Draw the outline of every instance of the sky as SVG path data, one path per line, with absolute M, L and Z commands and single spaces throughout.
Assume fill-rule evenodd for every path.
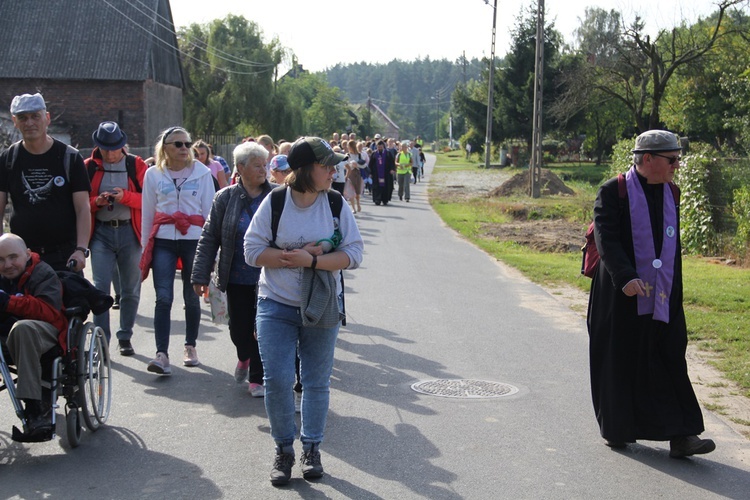
M 359 62 L 386 63 L 394 59 L 410 61 L 420 58 L 457 60 L 464 52 L 468 59 L 490 57 L 494 0 L 486 4 L 484 0 L 379 0 L 375 2 L 355 0 L 277 0 L 270 2 L 231 0 L 171 0 L 173 19 L 177 28 L 194 23 L 206 23 L 229 14 L 241 15 L 259 25 L 266 43 L 277 36 L 282 45 L 293 52 L 306 70 L 320 71 L 340 63 L 347 64 Z M 574 40 L 573 34 L 583 17 L 587 6 L 619 10 L 626 22 L 632 20 L 638 12 L 646 22 L 646 31 L 675 27 L 683 19 L 692 23 L 700 16 L 705 17 L 714 11 L 717 0 L 546 0 L 547 20 L 555 19 L 555 25 L 569 43 Z M 530 5 L 530 0 L 497 0 L 496 57 L 502 57 L 509 51 L 512 31 L 522 7 Z

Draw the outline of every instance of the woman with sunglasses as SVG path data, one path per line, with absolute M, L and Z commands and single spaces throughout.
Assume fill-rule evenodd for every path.
M 166 130 L 160 137 L 155 147 L 155 166 L 147 170 L 144 180 L 142 199 L 142 246 L 144 250 L 141 262 L 142 280 L 148 276 L 149 269 L 153 267 L 153 281 L 156 294 L 154 325 L 156 344 L 156 357 L 148 364 L 148 371 L 163 375 L 171 375 L 168 350 L 169 344 L 174 280 L 178 258 L 182 263 L 183 298 L 185 305 L 185 336 L 183 365 L 196 367 L 199 363 L 196 346 L 201 313 L 199 298 L 195 295 L 190 280 L 195 252 L 204 222 L 210 211 L 215 190 L 210 170 L 193 157 L 191 137 L 182 127 L 173 127 Z

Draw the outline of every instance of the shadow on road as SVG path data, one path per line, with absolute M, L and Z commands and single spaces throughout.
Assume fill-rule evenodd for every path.
M 26 451 L 27 445 L 11 442 L 8 432 L 0 432 L 0 484 L 9 484 L 2 477 L 9 474 L 35 478 L 12 492 L 6 490 L 6 494 L 28 499 L 83 498 L 131 498 L 136 499 L 191 498 L 214 499 L 222 498 L 222 493 L 215 483 L 204 476 L 202 469 L 195 464 L 178 459 L 166 454 L 148 450 L 145 443 L 139 436 L 124 428 L 107 426 L 93 434 L 86 432 L 80 447 L 75 449 L 65 449 L 65 453 L 43 456 L 33 456 Z M 90 471 L 85 470 L 86 462 L 81 457 L 88 454 L 93 463 Z M 67 477 L 70 481 L 60 482 L 59 477 Z M 56 439 L 66 442 L 64 435 Z M 67 455 L 79 455 L 75 459 Z

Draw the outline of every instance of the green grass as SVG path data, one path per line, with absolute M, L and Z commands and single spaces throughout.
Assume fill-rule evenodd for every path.
M 444 202 L 431 197 L 431 202 L 436 211 L 448 225 L 494 257 L 518 269 L 534 282 L 547 285 L 567 284 L 588 292 L 591 280 L 580 276 L 581 253 L 544 253 L 510 242 L 501 242 L 486 233 L 487 224 L 506 224 L 524 210 L 529 218 L 565 219 L 572 222 L 579 222 L 583 229 L 591 219 L 591 208 L 599 180 L 592 182 L 599 171 L 587 166 L 588 173 L 581 173 L 577 180 L 569 183 L 578 193 L 574 197 L 544 197 L 536 199 L 521 197 L 499 198 L 477 198 L 461 203 Z M 737 383 L 746 397 L 750 397 L 750 333 L 747 328 L 750 315 L 750 269 L 732 267 L 705 261 L 697 257 L 683 257 L 684 300 L 689 339 L 700 348 L 716 354 L 712 362 L 727 379 Z M 447 155 L 440 154 L 436 174 L 447 173 L 457 166 L 444 167 L 442 162 Z M 563 165 L 563 169 L 579 167 Z

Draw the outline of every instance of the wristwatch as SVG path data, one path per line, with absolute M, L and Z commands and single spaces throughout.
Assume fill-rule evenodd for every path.
M 79 246 L 75 247 L 76 252 L 77 251 L 81 251 L 83 253 L 85 258 L 88 258 L 90 254 L 90 250 L 87 248 Z

